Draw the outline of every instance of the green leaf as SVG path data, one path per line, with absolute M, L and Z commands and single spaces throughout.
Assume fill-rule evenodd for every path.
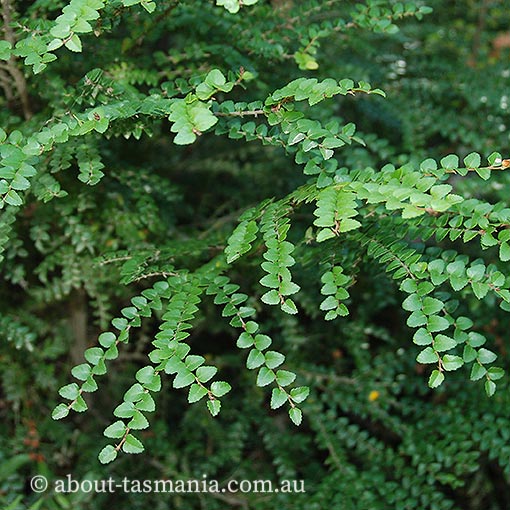
M 276 351 L 267 351 L 265 354 L 265 364 L 268 368 L 273 369 L 281 365 L 285 360 L 285 356 L 282 354 Z
M 109 126 L 109 119 L 105 117 L 101 117 L 100 119 L 95 121 L 94 130 L 100 133 L 105 133 Z
M 175 145 L 187 145 L 191 144 L 195 141 L 197 137 L 196 134 L 194 134 L 192 130 L 188 128 L 184 128 L 179 131 L 178 132 L 173 141 Z
M 493 381 L 489 379 L 490 380 L 486 380 L 484 387 L 485 387 L 486 394 L 490 397 L 492 397 L 494 394 L 496 390 L 496 385 Z
M 229 383 L 222 381 L 216 381 L 211 384 L 211 389 L 210 387 L 212 394 L 216 397 L 221 397 L 227 393 L 231 390 L 231 387 Z
M 245 324 L 245 329 L 246 333 L 251 334 L 255 334 L 259 327 L 257 323 L 253 321 L 250 321 Z
M 205 79 L 205 83 L 216 88 L 216 89 L 221 90 L 225 92 L 229 92 L 232 88 L 233 84 L 227 82 L 226 78 L 220 70 L 216 69 L 212 69 L 208 74 Z
M 257 349 L 252 349 L 249 354 L 246 363 L 247 368 L 250 369 L 254 369 L 264 364 L 265 360 L 264 354 L 259 350 Z
M 184 368 L 186 368 L 184 364 L 178 356 L 174 355 L 175 356 L 170 356 L 165 363 L 165 371 L 167 374 L 171 374 L 176 373 Z
M 451 154 L 441 159 L 440 163 L 443 169 L 457 169 L 459 165 L 459 157 L 453 154 Z
M 131 418 L 134 414 L 136 410 L 134 403 L 130 402 L 123 402 L 118 406 L 117 406 L 113 412 L 114 416 L 121 418 Z
M 418 286 L 416 281 L 410 278 L 407 278 L 402 282 L 400 287 L 402 291 L 407 292 L 405 293 L 411 294 L 415 293 L 417 290 Z
M 98 388 L 97 384 L 92 375 L 82 384 L 82 388 L 81 388 L 83 392 L 93 392 L 97 390 Z
M 280 293 L 285 296 L 290 295 L 297 293 L 300 289 L 300 287 L 296 284 L 291 281 L 285 281 L 285 280 L 281 282 L 279 289 Z
M 114 327 L 119 330 L 123 330 L 128 326 L 128 322 L 125 318 L 121 318 L 117 317 L 119 318 L 114 318 L 111 322 Z M 105 334 L 104 332 L 100 337 L 101 339 L 101 336 Z M 108 345 L 104 347 L 109 347 L 109 345 Z
M 471 346 L 476 348 L 481 346 L 485 344 L 486 340 L 484 336 L 479 333 L 475 332 L 469 332 L 468 337 L 468 339 L 467 343 Z
M 195 377 L 192 372 L 185 368 L 178 372 L 173 382 L 173 388 L 182 388 L 190 385 L 195 381 Z
M 341 220 L 340 227 L 339 231 L 342 233 L 351 231 L 352 230 L 357 229 L 363 225 L 358 221 L 350 218 L 346 218 Z
M 301 425 L 302 419 L 302 413 L 300 409 L 296 407 L 292 407 L 294 408 L 289 409 L 289 416 L 293 423 L 297 426 Z
M 298 311 L 296 306 L 294 302 L 290 299 L 286 299 L 284 303 L 281 306 L 281 310 L 289 314 L 293 315 L 298 313 Z
M 435 315 L 428 317 L 427 324 L 427 330 L 431 332 L 436 332 L 446 330 L 450 326 L 449 322 L 446 318 Z
M 485 348 L 481 348 L 478 352 L 477 358 L 480 363 L 484 364 L 488 364 L 493 362 L 497 359 L 497 355 L 493 352 Z
M 266 349 L 271 345 L 272 341 L 270 337 L 267 335 L 259 334 L 255 336 L 255 346 L 258 350 L 262 351 Z
M 151 366 L 146 366 L 140 369 L 139 369 L 135 375 L 136 380 L 143 385 L 143 384 L 147 383 L 151 383 L 154 375 L 154 368 Z
M 491 173 L 490 169 L 486 168 L 475 168 L 476 172 L 483 180 L 487 180 L 490 178 L 491 174 Z
M 433 370 L 429 378 L 428 384 L 430 388 L 435 388 L 441 385 L 444 380 L 444 374 L 438 370 Z
M 416 294 L 411 294 L 403 301 L 402 306 L 403 309 L 408 311 L 413 312 L 420 309 L 422 306 L 422 301 L 420 297 Z
M 132 304 L 138 309 L 140 310 L 145 307 L 148 303 L 147 299 L 143 296 L 136 296 L 131 299 Z
M 130 429 L 137 430 L 145 429 L 149 427 L 149 423 L 145 416 L 138 410 L 136 410 L 132 418 L 128 423 L 127 425 Z
M 73 31 L 77 33 L 88 33 L 93 31 L 93 29 L 91 25 L 83 18 L 78 18 L 75 23 L 73 27 Z
M 196 371 L 196 375 L 198 379 L 201 383 L 205 383 L 209 381 L 216 374 L 218 370 L 216 367 L 212 366 L 202 366 Z
M 88 364 L 84 363 L 76 366 L 71 370 L 72 375 L 77 379 L 83 381 L 87 380 L 91 374 L 91 370 L 92 370 L 91 366 Z
M 254 342 L 254 339 L 252 335 L 246 332 L 242 332 L 244 333 L 241 333 L 236 343 L 237 347 L 242 348 L 248 348 L 252 346 Z
M 286 403 L 287 399 L 287 393 L 282 389 L 278 387 L 279 388 L 273 388 L 271 397 L 271 401 L 270 406 L 272 409 L 276 409 L 280 407 Z
M 140 400 L 136 403 L 134 407 L 138 410 L 141 411 L 151 412 L 155 410 L 155 404 L 154 400 L 150 394 L 149 393 L 145 393 Z M 127 416 L 125 417 L 130 417 L 131 415 Z
M 428 173 L 436 171 L 438 167 L 437 163 L 434 159 L 430 158 L 428 158 L 421 163 L 420 168 L 423 172 Z
M 260 280 L 260 284 L 267 287 L 272 288 L 277 290 L 280 285 L 280 281 L 278 277 L 278 274 L 267 274 L 261 279 Z
M 485 269 L 486 269 L 484 264 L 477 264 L 468 268 L 466 272 L 468 277 L 472 280 L 475 281 L 479 281 L 484 278 L 485 273 Z
M 320 152 L 323 157 L 324 160 L 328 160 L 329 159 L 334 155 L 334 151 L 331 149 L 327 148 L 323 146 L 320 146 L 319 149 Z
M 320 243 L 328 239 L 334 238 L 336 235 L 334 231 L 330 229 L 321 229 L 318 233 L 316 239 L 317 242 Z
M 118 350 L 116 344 L 114 344 L 106 350 L 104 354 L 104 359 L 107 360 L 116 359 L 118 356 Z
M 70 34 L 71 32 L 71 28 L 69 24 L 65 23 L 59 23 L 53 27 L 50 31 L 51 35 L 56 38 L 63 39 L 67 38 Z
M 234 231 L 227 242 L 227 246 L 225 249 L 225 253 L 227 257 L 227 263 L 232 263 L 246 253 L 250 251 L 252 246 L 251 243 L 255 240 L 258 229 L 257 223 L 253 220 L 249 221 L 244 221 L 239 224 Z M 274 288 L 277 286 L 267 285 Z
M 210 106 L 200 102 L 192 104 L 188 111 L 189 111 L 189 117 L 191 121 L 194 128 L 201 132 L 205 131 L 213 126 L 218 122 L 218 118 L 210 111 Z
M 207 405 L 208 409 L 212 416 L 216 416 L 219 414 L 221 407 L 221 402 L 218 400 L 209 400 L 208 402 L 207 400 Z
M 483 366 L 477 363 L 475 363 L 472 368 L 470 376 L 470 380 L 475 381 L 480 379 L 486 375 L 487 371 L 487 369 Z
M 425 315 L 432 315 L 436 314 L 443 309 L 444 303 L 438 299 L 426 296 L 423 300 L 423 305 L 422 310 Z
M 101 348 L 97 347 L 93 347 L 86 350 L 84 354 L 85 359 L 92 365 L 94 366 L 98 364 L 104 356 L 104 352 Z
M 79 387 L 76 383 L 72 383 L 62 387 L 59 389 L 59 393 L 62 397 L 67 399 L 69 400 L 73 400 L 77 398 L 80 392 L 79 391 Z
M 103 332 L 98 338 L 99 344 L 105 348 L 108 348 L 115 344 L 116 340 L 116 336 L 111 332 Z
M 144 9 L 149 13 L 153 13 L 154 12 L 156 8 L 156 4 L 154 1 L 142 0 L 141 4 Z
M 490 165 L 494 165 L 501 161 L 502 159 L 501 153 L 497 152 L 493 152 L 489 155 L 488 160 L 488 161 Z
M 216 4 L 219 6 L 223 6 L 226 9 L 232 14 L 234 14 L 238 12 L 240 8 L 239 1 L 240 0 L 216 0 Z
M 185 360 L 185 364 L 187 368 L 191 371 L 194 371 L 205 362 L 205 358 L 202 356 L 192 355 L 188 355 Z
M 192 384 L 189 390 L 188 397 L 188 403 L 192 403 L 196 402 L 200 400 L 205 396 L 207 395 L 207 388 L 196 383 Z
M 477 282 L 471 282 L 471 287 L 473 290 L 474 295 L 479 299 L 483 299 L 486 296 L 490 289 L 489 285 L 487 283 Z
M 88 408 L 86 403 L 84 399 L 80 396 L 78 396 L 71 406 L 72 409 L 77 412 L 83 412 L 87 410 Z
M 406 322 L 409 327 L 413 328 L 419 326 L 425 325 L 427 322 L 427 317 L 420 311 L 415 311 L 408 317 L 407 322 Z
M 264 303 L 270 305 L 276 305 L 280 303 L 280 295 L 279 295 L 277 290 L 271 290 L 262 295 L 261 300 Z
M 9 60 L 11 53 L 11 47 L 12 47 L 10 42 L 1 39 L 0 44 L 0 60 Z M 0 143 L 4 141 L 2 140 L 1 139 Z
M 274 381 L 276 376 L 275 375 L 274 371 L 264 366 L 259 369 L 256 383 L 258 387 L 263 387 L 269 384 Z
M 424 296 L 431 293 L 431 292 L 435 290 L 435 288 L 433 284 L 427 281 L 422 281 L 418 286 L 418 287 L 417 291 L 420 296 Z
M 12 188 L 18 191 L 27 190 L 30 186 L 30 181 L 24 177 L 18 174 L 14 177 L 14 178 L 10 184 Z
M 479 154 L 475 152 L 473 152 L 469 154 L 464 158 L 464 164 L 467 168 L 471 168 L 475 169 L 481 166 L 481 158 Z
M 308 396 L 310 392 L 309 388 L 305 386 L 300 386 L 302 387 L 298 387 L 291 389 L 290 394 L 291 397 L 294 402 L 299 403 L 303 402 Z
M 499 367 L 491 367 L 490 369 L 489 367 L 487 374 L 491 379 L 496 380 L 497 380 L 503 377 L 505 373 L 503 369 Z
M 19 195 L 15 190 L 11 189 L 5 196 L 4 199 L 7 204 L 14 206 L 18 206 L 22 205 L 23 201 Z
M 71 38 L 66 40 L 65 45 L 70 51 L 75 52 L 82 52 L 82 44 L 80 38 L 75 33 Z
M 140 400 L 145 392 L 144 388 L 138 383 L 134 383 L 125 393 L 123 399 L 126 402 L 136 402 Z
M 510 246 L 507 242 L 503 242 L 500 246 L 499 253 L 499 257 L 501 261 L 505 262 L 510 260 Z
M 66 405 L 62 403 L 55 407 L 52 413 L 52 418 L 55 420 L 59 420 L 66 417 L 69 413 L 69 409 L 67 405 Z
M 442 352 L 447 351 L 457 346 L 457 342 L 453 338 L 440 334 L 435 337 L 433 345 L 434 350 L 438 352 Z
M 126 318 L 130 320 L 133 319 L 138 316 L 138 311 L 136 307 L 130 306 L 131 307 L 126 307 L 121 310 L 122 315 Z
M 424 328 L 419 328 L 415 333 L 413 337 L 413 342 L 418 345 L 428 345 L 432 344 L 433 339 L 431 333 L 429 332 Z
M 461 316 L 456 319 L 455 323 L 456 327 L 457 327 L 462 330 L 467 330 L 473 327 L 473 321 L 467 317 Z
M 469 345 L 465 345 L 464 347 L 463 354 L 463 358 L 464 362 L 469 363 L 475 360 L 477 356 L 477 352 L 474 348 Z
M 115 460 L 117 456 L 118 453 L 116 449 L 111 445 L 106 445 L 101 451 L 98 456 L 99 461 L 103 464 L 107 464 Z
M 126 430 L 126 426 L 124 422 L 120 420 L 118 420 L 106 428 L 103 433 L 105 437 L 114 438 L 120 438 L 124 436 Z
M 124 443 L 123 442 L 122 450 L 126 453 L 132 454 L 136 454 L 140 453 L 144 451 L 144 447 L 142 443 L 135 437 L 131 434 L 128 434 Z
M 443 368 L 447 371 L 452 371 L 456 370 L 464 365 L 464 362 L 462 358 L 458 356 L 445 354 L 442 359 Z
M 417 355 L 416 360 L 420 363 L 426 364 L 435 363 L 438 361 L 438 356 L 436 352 L 434 351 L 432 347 L 428 347 L 423 350 Z
M 296 374 L 292 372 L 284 370 L 278 370 L 276 373 L 276 380 L 279 385 L 283 387 L 287 386 L 293 383 L 296 377 Z

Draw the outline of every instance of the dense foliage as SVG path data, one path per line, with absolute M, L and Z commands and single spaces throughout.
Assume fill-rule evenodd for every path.
M 0 292 L 0 415 L 0 500 L 5 508 L 84 509 L 120 505 L 132 508 L 287 508 L 503 510 L 510 507 L 510 422 L 508 314 L 510 310 L 509 99 L 509 45 L 504 39 L 510 17 L 504 1 L 425 2 L 310 0 L 89 0 L 17 2 L 2 0 L 0 55 L 0 266 L 4 282 Z M 25 482 L 36 473 L 55 480 L 71 473 L 76 480 L 127 476 L 133 479 L 303 479 L 307 493 L 164 494 L 32 493 Z

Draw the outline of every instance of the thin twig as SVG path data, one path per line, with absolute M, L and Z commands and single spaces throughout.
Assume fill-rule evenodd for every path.
M 3 89 L 6 97 L 7 102 L 9 105 L 13 102 L 14 98 L 14 94 L 12 89 L 11 82 L 10 78 L 5 69 L 0 68 L 0 85 Z
M 24 75 L 17 65 L 15 56 L 11 54 L 10 59 L 7 61 L 6 66 L 7 70 L 12 77 L 21 101 L 21 104 L 25 120 L 29 120 L 33 114 L 31 109 L 26 80 Z M 16 42 L 16 37 L 12 28 L 11 8 L 12 9 L 10 0 L 1 0 L 3 24 L 3 29 L 5 38 L 11 45 L 14 49 Z
M 216 112 L 215 115 L 218 116 L 238 116 L 242 117 L 247 116 L 253 116 L 257 117 L 259 115 L 263 115 L 267 113 L 264 110 L 260 109 L 256 110 L 246 111 L 236 111 L 227 113 L 221 112 Z

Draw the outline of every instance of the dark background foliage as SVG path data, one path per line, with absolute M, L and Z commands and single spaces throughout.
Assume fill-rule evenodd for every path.
M 373 509 L 504 510 L 510 507 L 510 394 L 506 375 L 490 400 L 480 384 L 466 382 L 466 373 L 453 372 L 439 389 L 427 388 L 428 367 L 415 363 L 418 350 L 400 304 L 404 297 L 380 264 L 359 256 L 349 241 L 339 242 L 336 255 L 306 240 L 314 208 L 305 205 L 292 216 L 291 240 L 296 244 L 294 278 L 302 289 L 295 299 L 301 313 L 290 316 L 260 303 L 260 259 L 244 257 L 229 274 L 250 297 L 248 301 L 301 383 L 311 387 L 301 427 L 295 427 L 284 412 L 269 409 L 268 392 L 255 386 L 253 373 L 246 370 L 243 353 L 235 347 L 236 335 L 209 296 L 203 300 L 188 343 L 233 385 L 219 416 L 213 419 L 203 405 L 188 405 L 185 392 L 173 389 L 165 377 L 149 429 L 141 434 L 146 451 L 138 456 L 124 455 L 105 467 L 96 460 L 113 412 L 150 350 L 162 313 L 144 321 L 101 382 L 101 390 L 86 398 L 90 410 L 55 423 L 50 412 L 59 401 L 58 389 L 71 380 L 70 372 L 122 308 L 164 273 L 167 264 L 194 270 L 221 252 L 242 211 L 268 197 L 281 198 L 309 180 L 282 148 L 204 133 L 193 145 L 174 146 L 166 117 L 142 115 L 113 123 L 105 136 L 97 133 L 70 139 L 39 160 L 38 171 L 56 181 L 34 183 L 57 197 L 47 202 L 30 193 L 21 211 L 2 210 L 2 235 L 11 228 L 1 264 L 3 282 L 0 292 L 0 500 L 4 508 L 84 509 L 115 507 L 192 509 L 261 508 L 369 510 Z M 510 17 L 505 1 L 426 2 L 434 12 L 393 20 L 400 30 L 353 22 L 358 2 L 330 1 L 262 0 L 234 15 L 210 1 L 161 1 L 153 14 L 110 1 L 93 27 L 97 36 L 83 37 L 83 53 L 59 50 L 58 59 L 39 75 L 25 68 L 28 105 L 4 86 L 0 102 L 0 124 L 7 133 L 19 128 L 27 136 L 67 114 L 118 98 L 137 99 L 153 91 L 169 91 L 177 80 L 202 79 L 212 67 L 236 74 L 242 66 L 253 77 L 217 100 L 259 101 L 298 76 L 366 80 L 385 91 L 387 96 L 336 97 L 304 110 L 309 118 L 355 123 L 367 145 L 350 144 L 335 154 L 339 164 L 353 171 L 446 156 L 509 151 L 510 44 L 505 45 Z M 197 479 L 304 479 L 307 494 L 33 494 L 28 487 L 29 477 L 41 473 L 53 480 L 69 473 L 75 478 Z M 466 292 L 459 293 L 459 308 L 474 321 L 507 370 L 509 363 L 508 317 L 491 298 L 480 301 Z M 326 322 L 320 309 L 320 268 L 337 256 L 356 282 L 349 290 L 349 316 Z M 31 31 L 44 32 L 66 3 L 42 1 L 14 3 L 13 26 L 18 38 Z M 509 173 L 498 172 L 487 181 L 454 176 L 456 193 L 492 202 L 508 201 Z M 470 244 L 461 249 L 470 256 L 498 264 L 497 251 Z M 374 17 L 394 1 L 368 1 Z M 334 30 L 327 23 L 345 18 L 347 26 Z M 460 241 L 442 243 L 459 250 Z M 116 251 L 118 263 L 106 255 Z M 94 172 L 105 173 L 93 183 Z

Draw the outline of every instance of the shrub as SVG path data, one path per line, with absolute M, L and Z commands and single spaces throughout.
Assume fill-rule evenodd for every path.
M 22 483 L 30 461 L 55 478 L 71 470 L 76 478 L 121 472 L 135 477 L 227 478 L 234 467 L 242 478 L 304 479 L 308 494 L 272 494 L 272 501 L 286 508 L 506 508 L 509 499 L 508 386 L 502 366 L 507 365 L 506 314 L 510 309 L 510 209 L 507 204 L 508 98 L 502 91 L 509 76 L 501 53 L 494 54 L 490 37 L 504 28 L 509 16 L 502 6 L 478 10 L 470 3 L 459 12 L 434 0 L 428 4 L 373 0 L 364 3 L 329 1 L 187 1 L 81 0 L 11 4 L 2 2 L 4 40 L 0 42 L 0 83 L 3 89 L 0 137 L 0 257 L 5 283 L 1 295 L 3 437 L 0 452 L 8 508 L 22 508 L 24 503 L 51 508 L 87 508 L 109 503 L 114 496 L 74 494 L 23 497 Z M 207 509 L 224 508 L 225 503 L 267 508 L 265 498 L 253 493 L 230 499 L 207 494 Z M 168 507 L 162 498 L 114 494 L 117 501 L 133 507 Z M 172 500 L 177 509 L 203 506 L 198 497 L 176 495 Z M 141 464 L 122 456 L 108 467 L 120 455 L 144 452 Z M 108 440 L 97 448 L 101 430 Z

